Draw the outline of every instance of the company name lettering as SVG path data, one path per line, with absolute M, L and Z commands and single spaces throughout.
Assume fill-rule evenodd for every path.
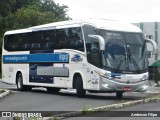
M 5 57 L 5 60 L 18 61 L 23 61 L 27 60 L 27 57 L 25 56 L 21 57 L 17 57 L 16 56 L 12 57 Z

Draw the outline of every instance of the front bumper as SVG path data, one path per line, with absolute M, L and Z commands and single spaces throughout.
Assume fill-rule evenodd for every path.
M 149 85 L 148 81 L 147 80 L 145 81 L 140 81 L 135 83 L 129 82 L 131 83 L 124 82 L 124 79 L 123 82 L 118 82 L 114 80 L 109 80 L 101 76 L 100 79 L 100 91 L 109 92 L 119 92 L 117 91 L 124 92 L 146 92 Z

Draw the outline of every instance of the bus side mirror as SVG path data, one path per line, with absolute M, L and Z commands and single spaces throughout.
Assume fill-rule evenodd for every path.
M 146 38 L 147 39 L 145 39 L 147 43 L 151 43 L 153 47 L 153 52 L 156 53 L 157 53 L 157 47 L 158 49 L 156 42 L 154 40 Z
M 95 39 L 99 42 L 100 46 L 100 50 L 105 50 L 105 40 L 103 39 L 104 38 L 98 35 L 87 35 L 90 37 Z

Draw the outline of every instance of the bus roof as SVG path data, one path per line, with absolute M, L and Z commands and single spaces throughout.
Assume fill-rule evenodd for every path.
M 41 25 L 28 28 L 24 29 L 23 29 L 8 31 L 4 34 L 13 34 L 24 33 L 28 32 L 37 31 L 53 29 L 58 29 L 62 28 L 75 27 L 80 26 L 84 24 L 89 24 L 94 26 L 100 29 L 104 29 L 114 31 L 131 32 L 142 32 L 141 29 L 131 24 L 126 23 L 113 20 L 97 19 L 88 19 L 84 20 L 73 20 L 57 22 Z
M 90 22 L 95 25 L 96 25 L 97 28 L 102 29 L 111 30 L 115 31 L 130 32 L 142 32 L 142 30 L 136 26 L 135 25 L 123 22 L 121 22 L 114 20 L 99 19 L 90 19 L 89 22 Z

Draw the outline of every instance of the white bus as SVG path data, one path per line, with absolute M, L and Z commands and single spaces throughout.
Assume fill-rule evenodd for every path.
M 59 22 L 37 26 L 24 29 L 9 31 L 5 32 L 2 53 L 2 78 L 5 83 L 16 84 L 18 90 L 29 90 L 33 87 L 46 87 L 48 92 L 58 92 L 62 89 L 72 88 L 75 89 L 79 97 L 85 97 L 86 91 L 96 93 L 110 93 L 115 92 L 117 97 L 121 98 L 124 92 L 146 92 L 148 85 L 148 59 L 147 55 L 146 42 L 151 42 L 155 50 L 157 46 L 155 42 L 145 38 L 142 32 L 139 28 L 132 25 L 118 22 L 119 21 L 105 20 L 90 19 L 88 20 L 75 20 Z

